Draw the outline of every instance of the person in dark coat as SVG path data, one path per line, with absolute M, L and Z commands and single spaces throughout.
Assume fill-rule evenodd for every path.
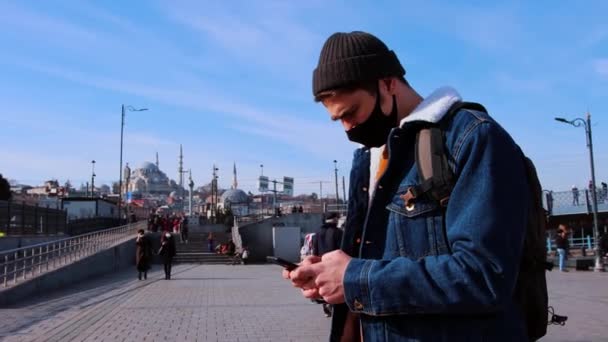
M 339 217 L 338 213 L 332 213 L 326 218 L 325 223 L 323 223 L 319 232 L 312 236 L 313 254 L 320 257 L 324 254 L 340 248 L 342 237 L 342 230 L 338 229 L 337 225 Z M 332 309 L 331 304 L 321 302 L 323 305 L 323 310 L 327 318 L 332 316 Z
M 150 261 L 152 253 L 151 247 L 151 243 L 148 237 L 146 237 L 143 229 L 139 229 L 136 241 L 136 265 L 138 272 L 138 279 L 142 281 L 142 273 L 143 275 L 143 280 L 147 279 L 147 272 L 150 268 Z
M 187 243 L 188 243 L 188 234 L 189 230 L 188 223 L 188 217 L 184 216 L 181 222 L 181 226 L 180 230 L 181 236 L 181 241 Z
M 165 279 L 170 281 L 171 277 L 171 270 L 173 257 L 176 255 L 176 248 L 174 239 L 171 233 L 167 232 L 162 236 L 164 237 L 161 241 L 161 246 L 158 253 L 161 257 L 163 261 L 165 274 Z

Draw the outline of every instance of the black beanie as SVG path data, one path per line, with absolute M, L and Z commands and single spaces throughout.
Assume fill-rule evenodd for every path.
M 362 82 L 376 80 L 387 77 L 405 75 L 405 71 L 394 52 L 387 47 L 381 40 L 369 33 L 358 31 L 347 33 L 341 32 L 335 33 L 328 38 L 321 51 L 317 68 L 313 72 L 313 95 L 317 96 L 320 92 L 339 88 Z

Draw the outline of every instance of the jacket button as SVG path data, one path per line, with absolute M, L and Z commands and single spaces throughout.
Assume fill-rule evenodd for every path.
M 363 305 L 359 300 L 355 299 L 354 304 L 354 308 L 357 310 L 361 310 L 363 309 Z
M 367 191 L 367 187 L 363 187 L 362 189 L 365 193 Z
M 383 189 L 383 186 L 382 185 L 378 185 L 379 190 L 380 189 Z

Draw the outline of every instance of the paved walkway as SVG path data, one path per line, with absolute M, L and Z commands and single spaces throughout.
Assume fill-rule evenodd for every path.
M 281 341 L 327 341 L 330 320 L 323 316 L 321 308 L 301 297 L 298 292 L 280 278 L 280 269 L 272 265 L 227 266 L 221 265 L 182 265 L 174 268 L 174 280 L 165 281 L 159 271 L 152 272 L 146 281 L 136 281 L 133 271 L 113 275 L 7 309 L 0 309 L 0 340 L 5 341 Z M 588 272 L 572 272 L 568 273 L 550 272 L 549 279 L 551 303 L 559 314 L 569 315 L 567 326 L 550 326 L 548 336 L 541 341 L 608 341 L 608 275 Z

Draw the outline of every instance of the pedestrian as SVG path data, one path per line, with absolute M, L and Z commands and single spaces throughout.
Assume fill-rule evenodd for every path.
M 214 237 L 212 232 L 209 232 L 207 236 L 208 246 L 208 248 L 209 252 L 213 252 L 213 247 Z
M 149 214 L 147 222 L 147 230 L 150 231 L 154 231 L 154 224 L 155 216 L 156 216 L 153 209 L 152 209 Z
M 139 229 L 136 239 L 136 267 L 138 271 L 138 279 L 142 281 L 142 275 L 144 280 L 147 279 L 147 273 L 150 268 L 150 259 L 152 254 L 152 250 L 151 243 L 145 233 L 143 229 Z
M 166 280 L 171 280 L 171 275 L 172 261 L 176 253 L 176 249 L 175 242 L 171 233 L 167 232 L 163 234 L 164 239 L 161 239 L 161 246 L 158 252 L 162 259 L 164 267 L 165 277 Z
M 306 298 L 321 298 L 334 305 L 330 341 L 425 341 L 436 340 L 481 341 L 529 341 L 526 322 L 515 292 L 528 216 L 532 209 L 527 167 L 523 154 L 507 132 L 479 105 L 464 103 L 456 90 L 446 87 L 438 89 L 425 98 L 421 97 L 405 77 L 405 71 L 395 54 L 377 37 L 365 32 L 334 33 L 325 42 L 313 74 L 313 96 L 329 113 L 332 120 L 341 122 L 348 139 L 362 146 L 355 151 L 352 164 L 347 217 L 341 249 L 318 256 L 309 256 L 293 271 L 283 271 L 283 276 L 299 287 Z M 423 126 L 438 127 L 440 135 L 434 135 L 444 147 L 421 154 L 416 150 L 418 133 Z M 431 159 L 444 166 L 435 171 L 452 176 L 421 184 L 416 157 Z
M 242 261 L 244 265 L 246 265 L 248 264 L 249 250 L 247 246 L 243 246 L 241 256 Z
M 578 188 L 574 185 L 573 184 L 571 191 L 572 191 L 572 195 L 573 199 L 572 204 L 574 206 L 578 206 L 579 204 L 579 192 Z
M 558 256 L 559 264 L 559 270 L 563 272 L 568 272 L 566 262 L 568 258 L 569 251 L 568 230 L 567 226 L 560 224 L 557 231 L 557 235 L 555 241 Z
M 340 248 L 342 237 L 342 231 L 337 227 L 339 216 L 337 213 L 330 213 L 322 225 L 320 231 L 312 236 L 312 245 L 313 255 L 321 257 L 325 254 Z M 332 305 L 326 302 L 321 302 L 322 304 L 324 313 L 326 317 L 331 317 L 332 313 Z
M 181 235 L 181 241 L 187 243 L 188 243 L 188 235 L 189 231 L 188 222 L 188 218 L 185 216 L 184 216 L 181 223 L 181 229 L 180 227 Z
M 603 201 L 608 202 L 608 184 L 605 182 L 601 182 L 602 192 Z

